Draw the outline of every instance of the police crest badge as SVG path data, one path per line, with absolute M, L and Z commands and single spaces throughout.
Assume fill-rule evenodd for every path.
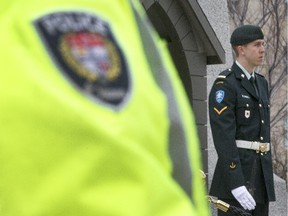
M 45 15 L 37 19 L 34 23 L 37 31 L 47 50 L 61 72 L 87 96 L 97 102 L 106 106 L 119 110 L 126 103 L 131 91 L 131 79 L 128 66 L 123 53 L 112 32 L 108 22 L 94 15 L 82 12 L 56 12 Z

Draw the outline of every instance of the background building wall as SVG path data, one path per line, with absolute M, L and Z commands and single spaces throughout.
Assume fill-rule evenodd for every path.
M 229 24 L 229 20 L 227 4 L 226 0 L 220 0 L 216 1 L 212 0 L 198 0 L 199 3 L 206 16 L 225 50 L 225 56 L 226 60 L 225 64 L 207 66 L 207 98 L 208 100 L 208 95 L 214 80 L 220 72 L 231 66 L 232 62 L 233 62 L 232 51 L 230 47 L 229 38 L 230 31 Z M 211 182 L 215 167 L 217 159 L 217 155 L 214 146 L 209 122 L 208 107 L 206 113 L 207 111 L 208 120 L 207 124 L 208 132 L 208 174 L 207 179 L 208 185 L 208 189 L 210 188 Z M 213 216 L 217 215 L 217 211 L 216 211 L 215 207 L 211 206 L 211 211 Z

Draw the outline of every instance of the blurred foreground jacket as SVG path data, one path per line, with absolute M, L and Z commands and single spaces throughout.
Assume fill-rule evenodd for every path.
M 47 1 L 25 0 L 13 0 L 4 2 L 0 11 L 0 42 L 2 50 L 0 54 L 1 75 L 0 84 L 0 132 L 0 216 L 7 216 L 122 216 L 182 216 L 205 216 L 209 214 L 204 185 L 200 176 L 201 162 L 198 140 L 194 119 L 185 94 L 164 43 L 158 37 L 149 24 L 140 3 L 123 0 L 108 1 L 104 0 L 51 0 Z

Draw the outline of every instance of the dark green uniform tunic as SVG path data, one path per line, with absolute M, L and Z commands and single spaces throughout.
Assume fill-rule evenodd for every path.
M 271 150 L 265 154 L 260 154 L 253 150 L 236 147 L 236 140 L 257 141 L 264 143 L 270 143 L 270 122 L 269 113 L 270 109 L 268 93 L 268 83 L 262 75 L 255 73 L 255 77 L 259 92 L 258 97 L 253 86 L 249 81 L 241 69 L 234 63 L 231 69 L 226 70 L 221 73 L 215 81 L 211 90 L 209 97 L 209 110 L 211 127 L 215 146 L 218 155 L 218 159 L 211 187 L 210 194 L 221 198 L 234 199 L 231 190 L 240 186 L 245 185 L 253 196 L 257 203 L 261 203 L 275 200 L 271 154 Z

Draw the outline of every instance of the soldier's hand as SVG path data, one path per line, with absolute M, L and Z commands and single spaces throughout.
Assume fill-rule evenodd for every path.
M 231 191 L 236 200 L 238 201 L 245 210 L 250 210 L 255 209 L 256 203 L 254 199 L 248 191 L 246 187 L 245 186 L 241 186 L 237 188 L 236 188 Z

